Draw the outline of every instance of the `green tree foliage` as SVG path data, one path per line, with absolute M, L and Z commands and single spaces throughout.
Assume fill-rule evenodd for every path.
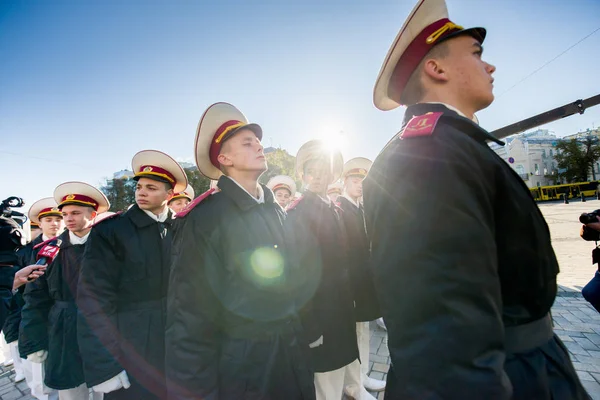
M 291 155 L 286 151 L 282 149 L 276 149 L 266 155 L 268 165 L 268 169 L 260 178 L 260 183 L 267 184 L 271 178 L 277 175 L 286 175 L 292 177 L 296 182 L 297 187 L 299 191 L 301 186 L 301 182 L 297 180 L 295 169 L 295 157 Z
M 135 181 L 130 178 L 116 178 L 118 179 L 107 180 L 106 185 L 102 186 L 100 189 L 107 197 L 111 205 L 111 211 L 117 212 L 120 211 L 125 211 L 130 205 L 135 203 Z
M 187 176 L 188 182 L 194 190 L 196 196 L 197 196 L 209 190 L 210 184 L 210 179 L 206 177 L 195 167 L 191 168 L 184 169 Z
M 595 172 L 593 167 L 595 162 L 600 158 L 600 144 L 597 137 L 589 136 L 582 139 L 563 140 L 557 143 L 556 147 L 557 153 L 555 157 L 557 161 L 558 168 L 567 170 L 559 174 L 569 183 L 578 182 L 583 182 L 588 180 L 588 174 L 591 168 L 593 180 L 596 180 Z

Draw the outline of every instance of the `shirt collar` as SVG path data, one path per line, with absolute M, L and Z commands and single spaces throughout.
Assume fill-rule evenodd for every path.
M 165 207 L 164 211 L 158 215 L 155 214 L 150 211 L 146 210 L 141 210 L 145 213 L 155 221 L 160 222 L 165 222 L 168 217 L 169 213 L 169 208 Z
M 465 118 L 470 119 L 479 126 L 479 122 L 478 119 L 474 113 L 473 118 L 469 118 L 462 112 L 457 108 L 453 106 L 446 103 L 440 102 L 427 102 L 423 104 L 438 104 L 442 105 L 455 112 L 459 115 Z
M 265 196 L 264 191 L 261 185 L 257 183 L 257 189 L 259 197 L 257 198 L 247 191 L 243 186 L 239 184 L 236 180 L 229 176 L 226 177 L 228 178 L 237 185 L 246 193 L 259 204 L 261 204 L 265 203 Z
M 359 203 L 354 201 L 351 197 L 346 194 L 348 193 L 344 193 L 343 196 L 345 198 L 352 204 L 358 208 L 359 208 Z
M 91 232 L 91 229 L 87 234 L 80 238 L 81 237 L 76 236 L 73 232 L 69 231 L 69 241 L 70 241 L 72 245 L 81 245 L 85 244 Z
M 44 234 L 42 234 L 42 241 L 44 242 L 50 239 L 49 237 L 48 237 Z

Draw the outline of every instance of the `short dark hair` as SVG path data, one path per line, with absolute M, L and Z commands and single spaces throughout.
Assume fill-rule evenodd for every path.
M 411 75 L 403 91 L 400 99 L 401 104 L 409 106 L 417 103 L 422 100 L 425 95 L 425 91 L 421 79 L 421 74 L 423 67 L 427 60 L 434 58 L 442 59 L 448 56 L 449 52 L 449 48 L 446 41 L 445 41 L 433 47 L 426 55 Z

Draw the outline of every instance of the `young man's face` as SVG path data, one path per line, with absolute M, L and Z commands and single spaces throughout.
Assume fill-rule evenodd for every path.
M 40 227 L 44 235 L 50 238 L 57 236 L 59 232 L 63 229 L 63 218 L 58 216 L 45 216 L 40 219 Z M 32 240 L 33 238 L 33 230 L 32 232 Z
M 140 209 L 152 212 L 161 212 L 167 204 L 168 201 L 173 197 L 174 193 L 167 183 L 158 181 L 148 178 L 143 177 L 138 180 L 136 185 L 135 198 L 136 202 Z
M 440 60 L 441 65 L 445 68 L 448 75 L 448 80 L 449 88 L 461 98 L 463 104 L 467 104 L 475 111 L 482 110 L 491 104 L 494 98 L 493 91 L 493 79 L 492 75 L 496 68 L 492 65 L 482 60 L 483 49 L 478 40 L 468 35 L 462 35 L 455 38 L 449 39 L 447 44 L 449 51 L 448 56 Z
M 91 207 L 76 205 L 66 205 L 61 208 L 65 225 L 67 229 L 75 234 L 79 234 L 84 232 L 91 227 L 93 218 L 96 216 L 96 211 Z
M 172 212 L 178 213 L 182 211 L 190 202 L 190 200 L 186 198 L 180 198 L 175 200 L 174 200 L 169 203 L 169 207 L 174 211 Z
M 257 172 L 259 177 L 267 169 L 267 163 L 263 151 L 263 147 L 260 141 L 252 131 L 248 129 L 242 129 L 224 143 L 218 158 L 219 163 L 227 168 L 231 168 L 241 172 Z
M 277 203 L 283 208 L 285 209 L 289 203 L 291 199 L 291 192 L 284 188 L 280 188 L 275 191 L 275 195 Z
M 345 181 L 345 190 L 349 197 L 356 199 L 360 198 L 362 195 L 362 184 L 363 178 L 359 176 L 349 176 Z
M 327 188 L 331 180 L 332 175 L 329 161 L 322 158 L 311 160 L 304 165 L 304 172 L 303 181 L 307 189 L 311 192 L 318 194 L 325 193 Z
M 332 202 L 336 202 L 338 197 L 339 197 L 339 193 L 337 192 L 330 192 L 332 193 L 328 193 L 328 197 Z

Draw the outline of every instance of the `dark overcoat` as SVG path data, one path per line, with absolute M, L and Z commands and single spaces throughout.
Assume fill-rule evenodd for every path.
M 286 245 L 289 261 L 305 274 L 305 287 L 314 287 L 313 294 L 302 302 L 303 307 L 301 313 L 304 326 L 312 342 L 323 336 L 323 344 L 312 348 L 310 354 L 316 372 L 325 372 L 338 369 L 359 358 L 356 331 L 356 319 L 352 291 L 348 271 L 348 248 L 346 232 L 340 217 L 341 209 L 333 202 L 328 203 L 318 196 L 310 192 L 306 192 L 303 197 L 290 207 L 286 221 Z
M 167 375 L 170 400 L 244 400 L 315 399 L 313 375 L 307 356 L 308 343 L 303 333 L 297 311 L 298 279 L 290 264 L 286 262 L 282 249 L 284 212 L 274 200 L 272 192 L 264 185 L 264 203 L 260 204 L 230 178 L 223 176 L 218 183 L 220 192 L 197 199 L 186 216 L 178 215 L 175 225 L 174 247 L 169 290 L 166 338 L 166 353 Z
M 22 311 L 22 335 L 27 338 L 31 345 L 25 355 L 31 354 L 40 350 L 48 350 L 48 356 L 44 363 L 45 371 L 44 383 L 51 388 L 59 390 L 74 388 L 84 383 L 84 378 L 81 357 L 77 340 L 77 317 L 78 311 L 75 301 L 77 294 L 77 285 L 81 266 L 81 262 L 86 244 L 72 245 L 69 239 L 69 232 L 66 231 L 58 237 L 61 241 L 59 254 L 48 266 L 44 275 L 32 282 L 27 284 L 24 294 L 25 304 Z
M 128 389 L 122 389 L 105 395 L 105 399 L 126 399 L 131 400 L 164 399 L 166 395 L 164 371 L 164 332 L 166 316 L 165 310 L 172 232 L 172 211 L 164 223 L 160 223 L 150 217 L 135 204 L 126 212 L 104 220 L 93 227 L 88 241 L 79 283 L 78 302 L 81 311 L 79 321 L 79 342 L 83 357 L 86 380 L 90 387 L 97 385 L 115 376 L 123 370 L 127 372 L 132 386 Z
M 366 232 L 364 216 L 364 210 L 362 204 L 356 205 L 344 196 L 339 196 L 337 200 L 339 206 L 343 211 L 340 215 L 347 234 L 348 246 L 348 269 L 352 290 L 355 307 L 355 313 L 357 322 L 363 322 L 375 320 L 381 316 L 374 284 L 370 256 L 370 244 Z
M 21 320 L 21 310 L 24 304 L 23 297 L 22 297 L 25 290 L 25 285 L 22 285 L 13 295 L 10 307 L 10 311 L 2 329 L 7 343 L 13 342 L 19 340 L 19 327 Z M 34 246 L 42 242 L 42 235 L 39 235 L 32 241 L 22 248 L 17 253 L 18 263 L 14 268 L 15 273 L 25 267 L 33 263 L 30 263 Z
M 548 226 L 524 182 L 512 168 L 488 146 L 487 141 L 495 139 L 475 123 L 440 104 L 419 104 L 407 108 L 402 133 L 390 141 L 375 161 L 364 184 L 367 231 L 372 242 L 372 258 L 380 303 L 388 331 L 391 366 L 385 398 L 402 399 L 581 399 L 586 397 L 563 344 L 552 331 L 548 314 L 556 296 L 559 267 L 551 244 Z

